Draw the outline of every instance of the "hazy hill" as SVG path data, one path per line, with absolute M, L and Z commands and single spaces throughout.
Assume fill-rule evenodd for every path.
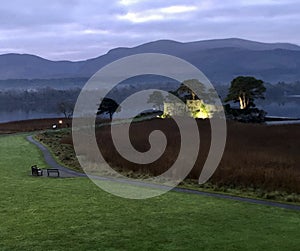
M 0 79 L 33 79 L 40 78 L 44 79 L 57 78 L 66 78 L 89 77 L 106 64 L 122 57 L 138 53 L 152 52 L 169 54 L 180 57 L 190 62 L 195 65 L 200 69 L 215 83 L 227 83 L 233 78 L 238 75 L 250 75 L 255 76 L 269 82 L 288 81 L 295 81 L 300 80 L 300 47 L 296 45 L 287 43 L 263 43 L 239 39 L 219 39 L 184 43 L 168 40 L 160 40 L 144 44 L 131 48 L 118 48 L 110 50 L 107 54 L 91 59 L 84 61 L 73 62 L 67 61 L 51 61 L 36 56 L 24 54 L 10 54 L 0 55 Z
M 0 55 L 0 79 L 22 79 L 45 78 L 62 78 L 66 76 L 71 76 L 76 74 L 76 73 L 83 64 L 82 62 L 58 61 L 51 61 L 37 56 L 25 54 L 10 54 Z

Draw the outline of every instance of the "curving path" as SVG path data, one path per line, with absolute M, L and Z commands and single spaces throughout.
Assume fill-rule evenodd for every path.
M 276 207 L 280 208 L 293 210 L 300 211 L 300 205 L 285 204 L 283 203 L 268 201 L 256 199 L 246 198 L 229 195 L 206 192 L 176 187 L 171 191 L 205 196 L 217 198 L 233 200 L 234 201 L 244 202 L 262 205 Z M 37 146 L 42 152 L 46 163 L 52 168 L 56 168 L 60 170 L 60 177 L 87 177 L 86 174 L 74 171 L 62 166 L 62 165 L 58 164 L 49 151 L 44 145 L 34 139 L 32 135 L 27 136 L 27 140 Z M 166 186 L 157 185 L 153 184 L 149 184 L 137 181 L 131 181 L 119 179 L 112 179 L 96 176 L 91 177 L 101 180 L 110 180 L 114 182 L 118 182 L 137 185 L 156 188 L 161 189 L 166 189 Z
M 71 170 L 57 163 L 57 162 L 53 157 L 47 147 L 46 147 L 42 144 L 34 139 L 32 135 L 26 137 L 28 141 L 32 143 L 38 147 L 42 152 L 46 163 L 52 168 L 54 168 L 59 169 L 60 173 L 60 177 L 64 178 L 69 177 L 86 177 L 86 174 L 85 174 Z

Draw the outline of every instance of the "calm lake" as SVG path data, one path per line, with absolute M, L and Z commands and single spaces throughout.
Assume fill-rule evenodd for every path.
M 12 121 L 25 120 L 31 119 L 44 118 L 63 117 L 63 114 L 61 114 L 53 112 L 52 113 L 32 110 L 26 110 L 18 109 L 20 110 L 8 111 L 0 111 L 0 123 Z M 260 107 L 261 108 L 268 112 L 268 116 L 287 117 L 296 118 L 300 118 L 300 109 L 298 104 L 294 102 L 290 102 L 282 105 L 275 103 L 270 104 Z
M 53 113 L 46 113 L 34 111 L 29 111 L 18 110 L 9 112 L 4 111 L 0 111 L 0 123 L 14 121 L 25 120 L 43 118 L 48 118 L 59 117 L 63 116 L 61 114 Z

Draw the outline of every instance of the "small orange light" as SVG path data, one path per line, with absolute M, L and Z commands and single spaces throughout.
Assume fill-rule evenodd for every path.
M 61 120 L 59 120 L 59 124 L 62 124 L 64 122 Z

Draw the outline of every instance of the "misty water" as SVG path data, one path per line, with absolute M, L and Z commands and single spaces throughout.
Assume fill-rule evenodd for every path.
M 259 106 L 259 107 L 267 112 L 267 116 L 281 117 L 296 118 L 300 118 L 300 113 L 299 104 L 298 104 L 295 102 L 288 102 L 283 104 L 273 103 L 266 105 Z
M 26 110 L 19 109 L 17 110 L 6 111 L 4 110 L 0 111 L 0 121 L 1 123 L 6 122 L 24 120 L 44 118 L 48 118 L 63 117 L 63 114 L 58 112 L 41 111 L 31 110 L 26 109 Z M 298 105 L 294 102 L 290 102 L 283 104 L 273 103 L 259 107 L 267 111 L 267 116 L 283 117 L 296 118 L 300 118 L 300 110 Z
M 46 118 L 50 118 L 61 117 L 62 115 L 63 114 L 54 113 L 50 113 L 38 111 L 18 110 L 14 111 L 0 111 L 0 123 L 8 122 L 13 121 L 28 120 L 33 119 Z

